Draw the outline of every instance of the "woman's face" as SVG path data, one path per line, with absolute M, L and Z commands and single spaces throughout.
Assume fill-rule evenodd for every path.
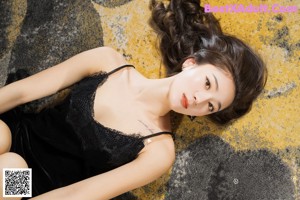
M 188 58 L 183 64 L 183 71 L 176 75 L 170 87 L 169 98 L 170 105 L 172 110 L 179 113 L 187 115 L 198 116 L 202 116 L 217 112 L 224 109 L 229 106 L 232 102 L 234 98 L 235 92 L 235 87 L 234 82 L 230 74 L 215 66 L 210 64 L 197 65 L 193 58 Z

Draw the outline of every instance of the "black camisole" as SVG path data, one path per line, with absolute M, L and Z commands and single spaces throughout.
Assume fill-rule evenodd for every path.
M 108 73 L 102 72 L 85 78 L 76 84 L 66 99 L 60 104 L 52 108 L 45 109 L 38 113 L 22 113 L 16 108 L 0 115 L 0 119 L 7 123 L 12 132 L 12 144 L 11 151 L 20 154 L 26 161 L 30 168 L 32 168 L 33 186 L 33 197 L 51 190 L 71 184 L 90 177 L 96 175 L 106 172 L 125 164 L 137 158 L 138 154 L 144 147 L 144 140 L 156 136 L 163 134 L 170 134 L 174 137 L 173 133 L 169 132 L 161 132 L 146 136 L 142 136 L 138 134 L 125 134 L 117 130 L 106 127 L 94 120 L 93 108 L 96 89 L 102 85 L 111 74 L 125 67 L 134 67 L 131 65 L 124 65 Z M 102 113 L 105 114 L 105 109 Z

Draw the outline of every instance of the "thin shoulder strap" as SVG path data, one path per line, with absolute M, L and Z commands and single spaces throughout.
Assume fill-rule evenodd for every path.
M 162 132 L 160 132 L 148 135 L 141 138 L 143 140 L 153 137 L 164 134 L 170 134 L 174 140 L 175 136 L 174 133 L 165 131 Z
M 123 65 L 119 67 L 114 69 L 106 74 L 108 75 L 108 76 L 120 70 L 121 69 L 122 69 L 126 67 L 131 67 L 136 68 L 132 65 L 128 64 L 124 65 Z

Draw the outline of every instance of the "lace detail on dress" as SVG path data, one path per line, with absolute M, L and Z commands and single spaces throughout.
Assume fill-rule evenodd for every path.
M 94 104 L 97 88 L 101 87 L 107 80 L 110 74 L 111 74 L 116 71 L 112 71 L 113 72 L 106 73 L 108 72 L 102 72 L 92 75 L 92 77 L 98 78 L 99 81 L 96 88 L 95 89 L 90 98 L 90 104 L 89 106 L 92 119 L 95 123 L 105 129 L 109 129 L 111 131 L 124 136 L 127 137 L 131 137 L 139 139 L 143 138 L 143 135 L 142 135 L 138 133 L 129 133 L 129 134 L 119 131 L 119 130 L 108 127 L 105 126 L 95 119 L 94 110 Z M 117 71 L 119 69 L 121 68 L 117 68 L 116 70 Z M 126 66 L 128 65 L 124 65 L 124 67 Z M 130 65 L 129 65 L 127 66 L 132 66 Z M 103 77 L 100 76 L 105 76 Z M 121 67 L 123 67 L 122 65 Z
M 143 135 L 139 133 L 125 133 L 116 129 L 108 127 L 105 126 L 95 119 L 94 110 L 94 104 L 97 88 L 101 87 L 107 80 L 110 74 L 111 74 L 117 71 L 122 68 L 128 66 L 132 66 L 130 65 L 124 65 L 108 73 L 104 72 L 101 72 L 93 75 L 92 77 L 98 78 L 99 81 L 96 88 L 94 90 L 93 95 L 92 93 L 89 103 L 90 101 L 90 105 L 89 106 L 92 119 L 98 126 L 100 126 L 105 129 L 109 129 L 111 131 L 117 134 L 122 135 L 126 137 L 130 137 L 138 139 L 142 141 L 145 139 L 156 136 L 156 135 L 165 134 L 170 134 L 174 140 L 175 137 L 174 134 L 170 132 L 162 132 L 156 133 L 146 136 Z M 102 79 L 101 76 L 104 76 Z
M 112 128 L 106 127 L 94 119 L 94 104 L 97 88 L 102 86 L 106 81 L 110 73 L 101 72 L 85 78 L 74 87 L 69 100 L 69 110 L 67 116 L 67 121 L 74 130 L 75 134 L 80 138 L 81 146 L 83 154 L 86 176 L 90 176 L 105 172 L 125 164 L 135 159 L 140 151 L 144 148 L 143 136 L 139 133 L 127 134 Z
M 80 139 L 85 160 L 85 166 L 88 176 L 98 174 L 112 169 L 127 163 L 135 159 L 144 146 L 143 142 L 139 139 L 141 135 L 131 135 L 131 136 L 124 134 L 119 131 L 104 126 L 94 119 L 94 101 L 97 88 L 104 84 L 108 77 L 108 73 L 102 72 L 86 78 L 81 81 L 74 87 L 70 97 L 69 110 L 67 117 L 67 119 Z

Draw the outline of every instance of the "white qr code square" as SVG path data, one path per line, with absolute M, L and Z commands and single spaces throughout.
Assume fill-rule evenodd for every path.
M 29 168 L 4 168 L 3 171 L 3 197 L 31 197 L 32 195 L 32 170 Z

